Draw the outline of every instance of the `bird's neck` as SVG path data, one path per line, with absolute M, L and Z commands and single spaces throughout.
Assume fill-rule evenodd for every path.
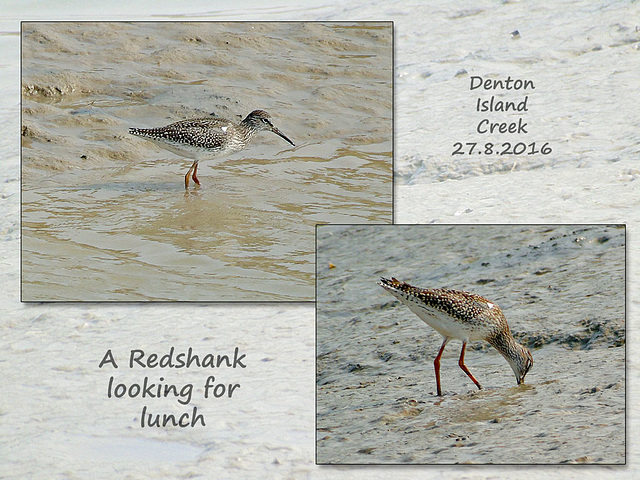
M 516 359 L 521 356 L 523 347 L 518 343 L 516 341 L 508 329 L 499 333 L 486 340 L 495 348 L 496 348 L 510 364 Z
M 245 119 L 240 124 L 237 130 L 240 135 L 245 142 L 248 142 L 254 136 L 258 133 L 258 129 L 249 121 Z

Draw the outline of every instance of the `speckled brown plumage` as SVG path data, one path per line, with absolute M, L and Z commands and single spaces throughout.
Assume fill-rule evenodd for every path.
M 382 278 L 379 284 L 406 305 L 414 313 L 443 336 L 443 342 L 434 363 L 436 370 L 436 376 L 438 395 L 441 395 L 440 376 L 440 358 L 448 341 L 454 338 L 463 342 L 459 365 L 481 390 L 481 386 L 464 364 L 464 354 L 467 341 L 485 340 L 500 352 L 511 366 L 516 376 L 518 384 L 522 383 L 526 374 L 534 363 L 531 354 L 524 346 L 517 343 L 511 334 L 506 319 L 498 306 L 480 295 L 457 290 L 445 289 L 427 289 L 419 288 L 393 278 L 389 279 Z
M 141 128 L 130 128 L 129 133 L 152 141 L 161 147 L 181 156 L 195 159 L 185 178 L 185 187 L 188 187 L 190 177 L 198 186 L 197 169 L 199 160 L 217 158 L 244 149 L 255 134 L 263 130 L 272 131 L 294 146 L 294 143 L 270 123 L 271 116 L 263 110 L 254 110 L 242 122 L 236 123 L 220 117 L 208 117 L 180 121 L 162 127 L 145 129 Z

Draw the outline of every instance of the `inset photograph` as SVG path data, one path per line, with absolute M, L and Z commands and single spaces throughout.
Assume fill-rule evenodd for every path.
M 315 225 L 325 223 L 392 223 L 393 131 L 393 23 L 382 22 L 22 22 L 22 301 L 169 301 L 226 302 L 313 301 L 315 285 Z
M 317 248 L 316 357 L 316 460 L 318 464 L 595 464 L 620 465 L 626 462 L 625 304 L 626 298 L 626 225 L 318 225 L 316 235 Z

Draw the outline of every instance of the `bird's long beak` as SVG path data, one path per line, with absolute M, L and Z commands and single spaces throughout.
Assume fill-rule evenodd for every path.
M 293 146 L 295 146 L 295 144 L 279 130 L 274 126 L 273 125 L 271 131 L 281 137 Z
M 518 378 L 517 376 L 517 381 L 518 385 L 524 384 L 524 381 L 525 377 L 533 364 L 532 361 L 529 367 L 528 367 L 526 371 L 524 371 Z

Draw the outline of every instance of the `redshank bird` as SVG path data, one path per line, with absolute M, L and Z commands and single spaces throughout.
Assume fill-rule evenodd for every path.
M 422 289 L 393 278 L 389 279 L 381 278 L 379 284 L 403 303 L 422 320 L 443 336 L 443 342 L 434 363 L 438 396 L 442 396 L 440 377 L 440 360 L 446 345 L 452 338 L 462 340 L 462 348 L 459 360 L 459 366 L 476 385 L 479 389 L 483 388 L 466 366 L 464 362 L 465 349 L 468 341 L 485 340 L 500 352 L 510 365 L 515 374 L 518 385 L 522 384 L 525 376 L 533 364 L 533 358 L 529 350 L 514 340 L 502 311 L 499 307 L 482 296 L 462 291 L 446 289 Z
M 130 128 L 129 133 L 152 141 L 161 147 L 181 156 L 194 159 L 193 163 L 185 176 L 185 188 L 188 188 L 190 179 L 200 186 L 197 174 L 199 160 L 218 158 L 244 149 L 256 133 L 265 130 L 275 133 L 295 147 L 294 143 L 271 123 L 271 116 L 263 110 L 253 110 L 245 119 L 238 123 L 219 117 L 198 118 L 176 122 L 163 127 L 145 129 L 141 128 Z

